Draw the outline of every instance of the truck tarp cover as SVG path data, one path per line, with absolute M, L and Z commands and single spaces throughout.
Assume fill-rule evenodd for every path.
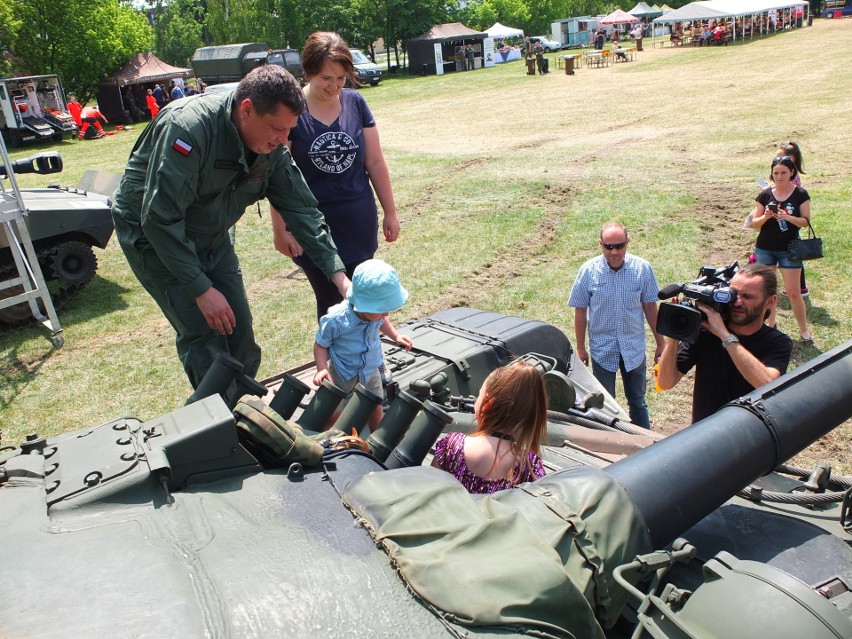
M 388 555 L 404 580 L 418 596 L 459 624 L 524 628 L 549 637 L 605 637 L 601 627 L 613 625 L 628 597 L 612 578 L 612 568 L 650 550 L 650 539 L 624 490 L 603 472 L 587 467 L 572 468 L 510 490 L 501 491 L 488 496 L 472 495 L 448 473 L 425 466 L 369 474 L 347 486 L 342 499 Z
M 247 68 L 243 66 L 244 60 L 251 54 L 263 54 L 259 57 L 265 61 L 269 48 L 265 43 L 241 43 L 239 44 L 221 45 L 198 48 L 193 55 L 192 66 L 196 77 L 201 78 L 210 83 L 237 82 L 248 72 L 257 65 L 256 61 Z

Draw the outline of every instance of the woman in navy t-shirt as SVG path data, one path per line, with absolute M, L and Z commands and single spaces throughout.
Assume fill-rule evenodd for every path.
M 400 227 L 387 166 L 382 152 L 374 118 L 365 100 L 356 90 L 343 88 L 347 78 L 356 85 L 355 70 L 350 50 L 338 33 L 316 32 L 308 37 L 302 53 L 302 65 L 308 82 L 304 89 L 307 108 L 291 131 L 289 144 L 293 157 L 318 201 L 318 208 L 324 215 L 349 277 L 359 264 L 373 257 L 378 245 L 378 214 L 373 189 L 383 209 L 383 232 L 386 242 L 397 240 Z M 303 252 L 279 215 L 272 213 L 275 248 L 294 260 L 304 271 L 314 290 L 317 303 L 317 318 L 323 316 L 329 307 L 343 300 L 337 289 Z

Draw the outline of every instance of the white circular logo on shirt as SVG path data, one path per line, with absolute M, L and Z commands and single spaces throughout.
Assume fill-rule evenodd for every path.
M 346 171 L 353 165 L 358 146 L 347 132 L 328 132 L 321 135 L 314 140 L 309 150 L 309 157 L 314 166 L 320 170 L 327 173 L 338 174 Z

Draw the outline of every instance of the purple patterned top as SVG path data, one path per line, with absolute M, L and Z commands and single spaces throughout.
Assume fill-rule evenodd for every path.
M 529 452 L 529 460 L 533 470 L 532 475 L 527 468 L 519 469 L 518 465 L 514 468 L 516 475 L 520 469 L 520 480 L 514 484 L 507 479 L 487 479 L 479 476 L 469 469 L 464 458 L 464 449 L 465 435 L 460 432 L 451 432 L 437 442 L 435 446 L 435 458 L 437 466 L 453 475 L 470 493 L 479 494 L 489 494 L 514 487 L 518 483 L 533 481 L 545 475 L 541 458 L 533 452 Z

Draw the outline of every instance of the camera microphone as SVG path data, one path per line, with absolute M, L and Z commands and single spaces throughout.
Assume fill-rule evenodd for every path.
M 668 300 L 678 295 L 682 292 L 683 288 L 683 284 L 671 284 L 658 291 L 658 298 L 661 300 Z

